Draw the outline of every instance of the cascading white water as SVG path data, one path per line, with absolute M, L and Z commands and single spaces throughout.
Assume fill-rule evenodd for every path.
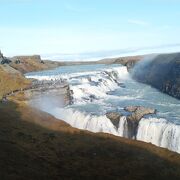
M 92 98 L 97 99 L 104 98 L 108 95 L 106 93 L 110 91 L 114 90 L 118 88 L 118 80 L 128 78 L 128 75 L 127 68 L 123 66 L 119 66 L 121 67 L 115 67 L 104 70 L 102 70 L 91 72 L 82 72 L 67 74 L 47 75 L 43 74 L 39 75 L 29 73 L 26 77 L 31 78 L 37 79 L 41 81 L 44 80 L 61 80 L 59 79 L 67 80 L 70 85 L 70 90 L 74 91 L 73 92 L 73 95 L 74 103 L 80 103 L 85 102 L 92 101 Z
M 27 74 L 26 77 L 41 80 L 56 80 L 61 79 L 65 80 L 69 83 L 73 98 L 73 104 L 63 108 L 56 107 L 48 108 L 40 108 L 43 110 L 54 115 L 56 117 L 65 121 L 74 127 L 87 130 L 94 132 L 100 132 L 109 133 L 117 136 L 128 137 L 128 125 L 126 115 L 120 118 L 118 127 L 114 126 L 110 119 L 105 116 L 106 112 L 118 111 L 122 112 L 124 107 L 130 105 L 141 105 L 154 108 L 158 110 L 157 118 L 143 118 L 139 124 L 136 139 L 154 144 L 158 146 L 167 148 L 180 153 L 180 125 L 176 124 L 180 122 L 180 106 L 179 101 L 167 96 L 148 86 L 136 82 L 130 78 L 126 67 L 122 66 L 113 66 L 95 65 L 93 66 L 79 66 L 80 72 L 77 71 L 77 67 L 65 67 L 62 73 L 61 71 L 62 67 L 53 71 L 49 71 Z M 123 82 L 125 88 L 120 86 Z
M 177 125 L 169 122 L 165 119 L 159 118 L 161 119 L 154 118 L 150 118 L 146 119 L 144 118 L 140 121 L 137 134 L 137 140 L 140 140 L 145 142 L 149 142 L 158 146 L 166 148 L 180 153 L 180 125 Z
M 96 116 L 88 115 L 84 113 L 78 111 L 74 111 L 71 109 L 63 109 L 57 108 L 50 112 L 56 117 L 62 119 L 72 126 L 77 128 L 87 130 L 93 132 L 101 132 L 108 133 L 116 135 L 118 135 L 117 131 L 113 124 L 112 123 L 106 116 Z
M 118 134 L 119 136 L 128 138 L 128 134 L 127 121 L 126 116 L 124 116 L 120 118 L 118 130 Z

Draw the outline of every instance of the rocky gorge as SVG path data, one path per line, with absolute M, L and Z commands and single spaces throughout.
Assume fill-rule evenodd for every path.
M 140 140 L 152 143 L 162 147 L 167 148 L 173 151 L 180 152 L 179 129 L 179 113 L 178 109 L 179 105 L 177 101 L 163 94 L 149 86 L 137 82 L 132 79 L 130 73 L 133 68 L 128 68 L 125 66 L 111 64 L 107 65 L 102 65 L 97 64 L 93 65 L 79 65 L 79 72 L 75 66 L 64 67 L 50 71 L 25 74 L 29 78 L 34 78 L 40 81 L 50 81 L 48 80 L 56 81 L 60 79 L 66 80 L 69 85 L 68 94 L 70 101 L 69 105 L 67 107 L 63 108 L 57 106 L 53 106 L 50 110 L 45 107 L 41 109 L 53 115 L 57 118 L 62 119 L 73 127 L 90 131 L 97 133 L 98 131 L 132 139 Z M 168 104 L 178 108 L 172 110 L 172 114 L 166 113 L 170 110 Z M 161 97 L 165 101 L 161 104 Z M 140 71 L 144 71 L 144 69 L 139 69 Z M 131 70 L 128 73 L 127 69 Z M 170 129 L 167 132 L 166 129 Z
M 178 99 L 180 99 L 180 53 L 173 53 L 169 54 L 162 54 L 158 55 L 148 56 L 143 60 L 135 65 L 135 66 L 132 71 L 132 74 L 133 78 L 140 82 L 148 84 L 156 88 L 162 92 L 174 97 Z
M 92 116 L 84 116 L 79 112 L 66 111 L 66 115 L 70 117 L 69 122 L 76 126 L 79 120 L 93 120 L 83 126 L 79 126 L 80 129 L 74 128 L 59 118 L 58 119 L 45 112 L 58 112 L 64 106 L 72 106 L 78 99 L 77 92 L 83 92 L 88 96 L 81 96 L 84 103 L 82 106 L 85 107 L 85 102 L 93 103 L 98 112 L 103 111 L 95 106 L 100 98 L 100 100 L 113 93 L 114 88 L 120 87 L 122 91 L 126 91 L 134 86 L 130 87 L 121 81 L 117 80 L 117 68 L 114 72 L 106 70 L 98 74 L 98 81 L 96 81 L 97 75 L 93 71 L 94 77 L 89 78 L 88 75 L 77 74 L 78 79 L 81 79 L 83 84 L 89 83 L 90 86 L 78 87 L 81 83 L 74 76 L 68 77 L 76 88 L 72 88 L 69 83 L 61 78 L 51 76 L 48 80 L 25 79 L 23 73 L 31 71 L 45 70 L 46 61 L 43 63 L 39 56 L 26 57 L 16 58 L 9 64 L 2 64 L 0 67 L 2 69 L 0 79 L 2 94 L 9 94 L 7 97 L 9 101 L 5 103 L 0 103 L 0 132 L 1 136 L 0 141 L 1 148 L 0 153 L 0 166 L 2 170 L 0 173 L 0 178 L 31 179 L 64 179 L 72 177 L 77 179 L 80 177 L 85 178 L 90 177 L 98 178 L 131 179 L 138 176 L 138 179 L 161 179 L 165 180 L 170 178 L 179 179 L 180 173 L 179 154 L 160 148 L 149 143 L 147 143 L 131 140 L 133 139 L 147 141 L 142 134 L 137 132 L 139 126 L 142 129 L 148 125 L 150 132 L 156 133 L 155 129 L 161 129 L 163 134 L 168 135 L 168 132 L 174 133 L 176 126 L 172 129 L 165 127 L 169 123 L 164 121 L 164 126 L 154 129 L 152 129 L 162 122 L 155 119 L 150 119 L 147 117 L 156 117 L 156 107 L 137 105 L 137 101 L 132 105 L 123 105 L 123 112 L 109 111 L 99 118 Z M 124 131 L 121 135 L 127 138 L 117 137 L 110 134 L 114 131 L 116 136 L 120 126 Z M 129 70 L 140 60 L 136 60 L 128 63 L 124 60 Z M 103 126 L 103 122 L 110 127 L 106 133 L 100 133 L 107 129 L 107 126 Z M 95 134 L 85 130 L 92 130 L 92 127 L 96 127 Z M 173 144 L 173 139 L 170 138 L 169 145 Z M 127 72 L 120 71 L 123 77 Z M 51 104 L 52 104 L 61 108 L 54 108 Z M 74 120 L 71 115 L 77 115 Z M 115 62 L 118 64 L 123 58 Z M 22 81 L 16 81 L 19 77 Z M 44 111 L 39 110 L 46 107 Z M 101 85 L 99 89 L 95 87 Z M 162 130 L 167 129 L 167 133 Z M 162 144 L 154 143 L 158 146 Z M 121 105 L 121 99 L 118 99 Z M 92 88 L 96 88 L 94 92 Z M 154 136 L 150 136 L 153 140 Z M 100 94 L 97 97 L 96 93 Z M 79 130 L 88 127 L 84 130 Z M 169 150 L 172 147 L 168 146 Z M 64 104 L 61 103 L 63 99 Z

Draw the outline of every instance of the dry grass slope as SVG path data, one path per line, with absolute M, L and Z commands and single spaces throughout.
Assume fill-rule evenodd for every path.
M 103 179 L 142 180 L 146 179 L 161 180 L 176 180 L 180 179 L 180 156 L 177 154 L 164 149 L 159 148 L 152 145 L 116 137 L 106 134 L 95 134 L 75 129 L 63 122 L 54 118 L 47 114 L 26 106 L 23 104 L 19 105 L 14 103 L 0 104 L 0 170 L 0 179 L 4 180 L 13 179 L 24 179 L 28 180 L 33 179 L 61 179 Z
M 17 56 L 12 58 L 12 63 L 10 63 L 10 66 L 15 69 L 21 72 L 21 73 L 25 73 L 35 71 L 39 71 L 43 70 L 52 69 L 57 67 L 61 65 L 60 63 L 52 61 L 42 61 L 40 56 L 39 55 L 35 55 L 33 56 Z M 19 60 L 20 62 L 21 63 L 16 63 L 16 60 Z
M 27 88 L 25 87 L 29 86 L 30 82 L 26 79 L 18 72 L 12 68 L 7 65 L 0 65 L 0 98 L 1 100 L 2 96 L 13 91 L 23 88 Z

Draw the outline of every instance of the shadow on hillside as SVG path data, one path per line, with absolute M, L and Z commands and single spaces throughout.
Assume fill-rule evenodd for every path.
M 84 131 L 76 131 L 72 133 L 67 131 L 55 131 L 44 128 L 39 125 L 25 121 L 20 113 L 16 104 L 10 102 L 6 104 L 0 105 L 0 179 L 27 179 L 79 179 L 132 179 L 130 180 L 143 179 L 174 180 L 180 178 L 180 170 L 179 155 L 165 150 L 160 150 L 159 152 L 164 154 L 162 156 L 166 157 L 166 153 L 174 159 L 174 163 L 149 151 L 143 147 L 145 143 L 142 143 L 142 146 L 136 146 L 137 142 L 130 144 L 127 143 L 122 140 L 116 140 L 119 138 L 112 138 L 108 135 L 96 134 L 88 133 Z M 30 118 L 34 119 L 33 114 Z

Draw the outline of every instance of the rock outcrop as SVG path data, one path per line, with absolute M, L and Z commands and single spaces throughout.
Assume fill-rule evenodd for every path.
M 122 114 L 121 114 L 117 112 L 110 112 L 106 114 L 106 117 L 111 120 L 111 121 L 116 128 L 120 127 L 119 126 L 120 117 L 122 117 Z
M 123 109 L 129 113 L 130 114 L 126 115 L 126 116 L 120 113 L 116 112 L 110 112 L 106 114 L 106 117 L 111 120 L 111 121 L 116 128 L 118 129 L 119 127 L 120 121 L 124 121 L 124 117 L 126 120 L 126 122 L 124 124 L 124 129 L 126 129 L 125 137 L 128 138 L 132 139 L 136 139 L 137 130 L 138 128 L 139 122 L 141 119 L 142 118 L 147 115 L 154 114 L 156 113 L 156 110 L 151 108 L 140 106 L 128 106 Z
M 129 107 L 125 107 L 124 110 L 130 113 L 130 115 L 128 115 L 126 119 L 127 119 L 127 124 L 128 134 L 128 138 L 135 138 L 137 133 L 137 130 L 139 122 L 141 119 L 142 118 L 147 115 L 151 114 L 155 114 L 156 112 L 156 110 L 155 109 L 139 106 L 127 106 Z
M 132 114 L 128 116 L 128 120 L 129 119 L 132 121 L 138 121 L 143 117 L 146 115 L 151 114 L 155 114 L 156 112 L 156 110 L 154 109 L 141 106 L 127 106 L 129 107 L 125 107 L 124 110 L 129 112 L 132 113 Z
M 3 56 L 2 52 L 0 50 L 0 64 L 7 64 L 11 63 L 11 60 Z
M 0 61 L 2 61 L 4 57 L 3 56 L 2 52 L 0 50 Z
M 162 92 L 172 96 L 178 99 L 180 99 L 180 53 L 174 53 L 170 54 L 161 54 L 154 57 L 150 57 L 145 60 L 140 61 L 134 68 L 132 72 L 132 77 L 136 80 L 140 82 L 148 84 L 156 88 Z

